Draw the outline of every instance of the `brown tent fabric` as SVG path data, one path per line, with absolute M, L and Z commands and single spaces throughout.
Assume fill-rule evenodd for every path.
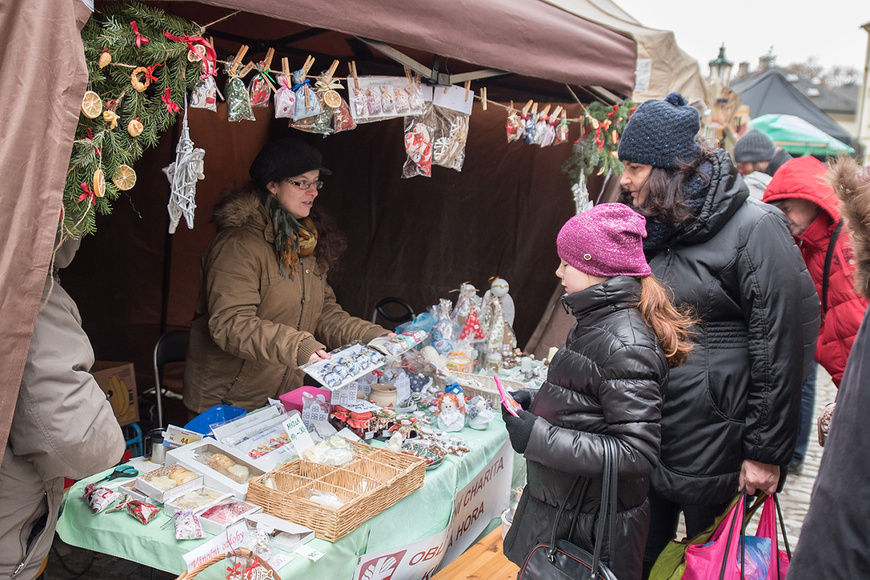
M 409 4 L 406 0 L 343 0 L 337 3 L 318 0 L 203 0 L 203 3 L 294 22 L 315 28 L 322 28 L 411 48 L 483 67 L 500 69 L 524 76 L 583 86 L 601 86 L 621 95 L 630 95 L 633 89 L 636 53 L 636 43 L 629 37 L 536 0 L 474 0 L 442 0 Z M 270 33 L 258 30 L 258 38 Z
M 151 350 L 162 329 L 188 325 L 196 295 L 199 255 L 213 234 L 208 221 L 212 205 L 227 184 L 243 177 L 250 160 L 267 137 L 294 133 L 320 146 L 331 163 L 342 170 L 321 197 L 348 234 L 350 245 L 343 271 L 330 275 L 340 299 L 350 312 L 367 318 L 376 299 L 395 293 L 412 301 L 418 311 L 470 278 L 484 290 L 488 276 L 499 274 L 511 279 L 524 319 L 518 318 L 518 335 L 529 335 L 551 290 L 553 264 L 546 263 L 558 226 L 571 214 L 570 194 L 560 169 L 570 147 L 542 149 L 504 142 L 504 111 L 493 107 L 484 115 L 476 104 L 465 169 L 461 174 L 437 167 L 433 178 L 399 179 L 403 157 L 401 120 L 373 124 L 329 139 L 303 135 L 269 121 L 271 109 L 257 110 L 258 123 L 227 123 L 225 113 L 191 112 L 192 139 L 206 149 L 207 181 L 203 181 L 195 231 L 166 235 L 168 186 L 161 170 L 173 160 L 177 130 L 164 136 L 158 148 L 147 153 L 135 167 L 141 182 L 115 203 L 112 217 L 98 217 L 98 234 L 87 238 L 63 282 L 78 303 L 98 359 L 135 361 L 142 391 L 150 385 Z M 0 257 L 0 304 L 3 312 L 0 393 L 0 444 L 5 442 L 59 215 L 65 173 L 86 78 L 79 32 L 89 14 L 81 0 L 6 0 L 0 7 L 0 72 L 6 80 L 0 87 L 4 132 L 0 161 L 8 185 L 0 198 L 0 228 L 7 236 Z M 326 5 L 308 0 L 208 1 L 204 2 L 148 2 L 205 24 L 238 8 L 244 11 L 209 30 L 237 32 L 249 37 L 278 38 L 318 26 L 417 50 L 412 56 L 440 54 L 442 71 L 459 72 L 481 67 L 503 68 L 514 74 L 492 80 L 495 86 L 526 90 L 517 80 L 537 79 L 547 90 L 529 96 L 552 95 L 566 84 L 602 86 L 620 94 L 630 94 L 634 80 L 634 40 L 534 0 L 501 3 L 495 0 L 468 3 L 452 0 L 412 8 L 396 0 L 374 3 L 351 0 Z M 339 46 L 321 41 L 332 32 L 294 49 L 294 63 L 310 48 L 320 59 L 356 57 L 360 42 L 345 35 L 341 54 L 329 52 Z M 399 66 L 389 63 L 365 74 L 401 74 Z
M 0 360 L 0 463 L 3 456 L 41 294 L 50 261 L 61 210 L 62 192 L 81 100 L 87 81 L 80 31 L 91 12 L 80 0 L 5 0 L 0 6 L 0 79 L 0 124 L 3 128 L 3 137 L 0 141 L 0 170 L 4 183 L 0 192 L 0 231 L 4 234 L 0 250 Z

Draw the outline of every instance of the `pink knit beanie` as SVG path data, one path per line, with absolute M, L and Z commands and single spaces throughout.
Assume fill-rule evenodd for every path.
M 651 270 L 644 256 L 642 239 L 647 235 L 645 218 L 623 203 L 605 203 L 597 205 L 590 209 L 569 219 L 559 232 L 557 239 L 557 251 L 560 258 L 578 270 L 594 276 L 607 277 L 622 275 L 643 277 L 651 275 Z

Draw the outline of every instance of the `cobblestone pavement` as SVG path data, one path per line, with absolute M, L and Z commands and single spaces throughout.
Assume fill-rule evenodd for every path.
M 830 378 L 823 368 L 819 366 L 816 386 L 815 409 L 807 454 L 805 458 L 803 470 L 800 475 L 789 474 L 783 490 L 780 494 L 780 501 L 787 534 L 790 546 L 793 550 L 799 538 L 801 527 L 809 506 L 810 497 L 823 452 L 823 448 L 818 444 L 817 427 L 816 419 L 826 404 L 834 400 L 837 390 Z

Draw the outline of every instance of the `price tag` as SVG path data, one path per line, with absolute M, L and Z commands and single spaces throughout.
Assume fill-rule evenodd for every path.
M 268 560 L 269 565 L 275 570 L 279 570 L 289 563 L 293 558 L 292 556 L 285 554 L 275 553 L 272 558 Z
M 169 424 L 164 435 L 164 445 L 170 448 L 177 448 L 199 440 L 204 436 L 199 433 Z
M 397 390 L 397 406 L 404 401 L 411 397 L 411 389 L 410 380 L 408 376 L 405 372 L 401 372 L 396 378 L 393 383 Z
M 296 450 L 297 454 L 301 456 L 304 451 L 314 445 L 313 440 L 303 423 L 301 415 L 295 414 L 282 424 L 292 444 Z
M 307 546 L 302 546 L 294 551 L 304 556 L 314 562 L 320 559 L 324 554 L 314 549 Z
M 345 386 L 334 391 L 332 390 L 330 404 L 333 405 L 339 405 L 344 406 L 357 402 L 357 395 L 359 388 L 359 383 L 355 381 Z
M 347 403 L 349 404 L 343 406 L 350 411 L 357 413 L 376 412 L 382 408 L 370 402 L 365 400 L 357 400 L 352 403 Z

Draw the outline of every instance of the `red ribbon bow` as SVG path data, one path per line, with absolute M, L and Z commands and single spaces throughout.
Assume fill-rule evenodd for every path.
M 158 79 L 153 73 L 155 68 L 162 65 L 161 63 L 157 63 L 146 68 L 146 80 L 157 83 Z
M 80 185 L 84 192 L 80 196 L 78 199 L 78 203 L 80 203 L 86 199 L 88 199 L 90 204 L 95 203 L 95 193 L 90 187 L 88 183 L 80 183 Z
M 131 21 L 131 26 L 133 29 L 136 36 L 136 42 L 137 48 L 141 48 L 142 45 L 147 45 L 150 43 L 149 39 L 141 35 L 138 29 L 137 21 Z
M 216 52 L 210 43 L 201 36 L 194 37 L 188 36 L 176 36 L 164 31 L 164 36 L 171 40 L 179 42 L 185 42 L 191 51 L 199 53 L 195 47 L 198 45 L 203 47 L 206 52 L 205 56 L 206 68 L 205 72 L 201 78 L 208 76 L 217 74 Z
M 167 111 L 171 114 L 175 114 L 180 111 L 180 106 L 171 100 L 171 93 L 170 88 L 166 88 L 162 96 L 161 95 L 161 99 L 166 105 Z

